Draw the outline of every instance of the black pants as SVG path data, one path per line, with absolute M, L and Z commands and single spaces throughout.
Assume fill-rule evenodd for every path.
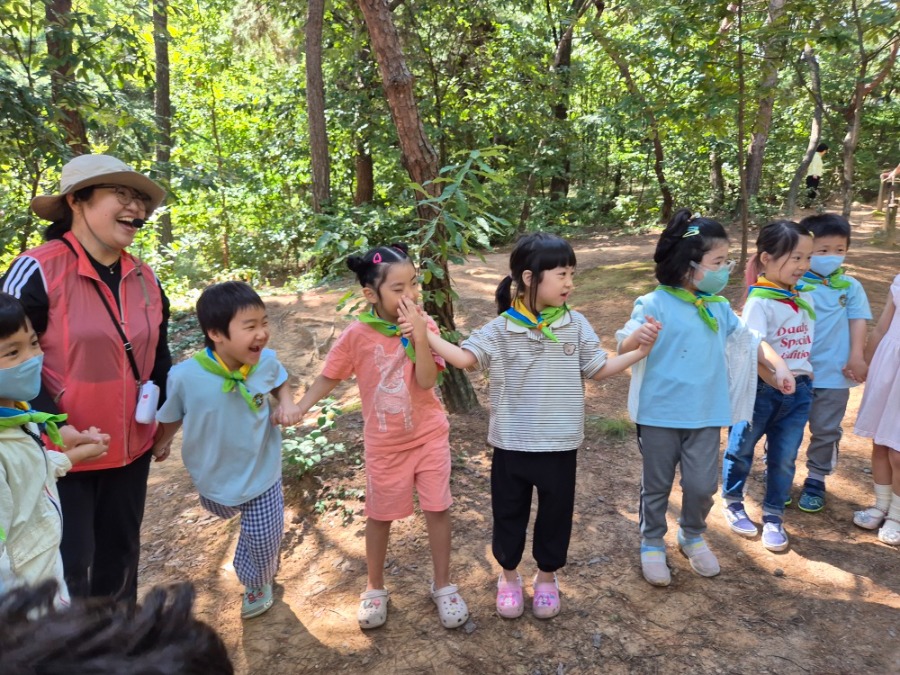
M 577 450 L 557 452 L 533 452 L 511 451 L 495 448 L 491 468 L 493 527 L 492 551 L 495 558 L 505 570 L 513 570 L 520 564 L 525 546 L 533 489 L 537 488 L 538 506 L 533 539 L 533 555 L 540 571 L 553 572 L 565 566 L 571 533 L 574 508 Z
M 818 196 L 818 188 L 820 180 L 820 177 L 808 176 L 806 177 L 807 197 L 807 206 L 811 204 Z
M 140 531 L 144 510 L 151 453 L 147 453 L 125 467 L 71 473 L 59 480 L 58 486 L 63 512 L 63 531 L 61 547 L 65 579 L 72 597 L 113 596 L 135 602 L 137 595 L 137 574 L 140 552 Z

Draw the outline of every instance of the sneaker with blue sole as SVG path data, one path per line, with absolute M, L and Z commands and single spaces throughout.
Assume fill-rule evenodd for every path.
M 779 552 L 786 550 L 789 546 L 789 538 L 783 526 L 781 519 L 775 516 L 766 516 L 764 519 L 762 537 L 762 544 L 768 551 Z
M 744 509 L 743 503 L 739 502 L 734 502 L 726 505 L 723 511 L 726 520 L 731 530 L 740 535 L 747 537 L 755 537 L 758 533 L 758 528 L 749 518 Z
M 816 513 L 822 511 L 825 506 L 825 486 L 824 482 L 813 479 L 807 479 L 804 485 L 798 504 L 799 510 L 809 513 Z

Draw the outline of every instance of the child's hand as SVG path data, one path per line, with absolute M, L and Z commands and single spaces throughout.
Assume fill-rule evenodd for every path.
M 87 430 L 79 431 L 74 427 L 68 424 L 59 427 L 59 431 L 64 443 L 64 449 L 71 449 L 82 444 L 104 444 L 108 445 L 110 438 L 109 434 L 102 434 L 99 429 L 95 427 L 91 427 Z
M 424 311 L 419 308 L 413 301 L 405 297 L 400 300 L 398 311 L 400 321 L 399 328 L 404 336 L 416 342 L 423 340 L 427 340 L 427 324 L 424 315 Z
M 789 395 L 795 392 L 796 383 L 792 372 L 785 366 L 780 366 L 776 368 L 774 375 L 774 382 L 775 386 L 782 394 Z
M 858 383 L 862 383 L 866 380 L 868 369 L 868 365 L 862 357 L 851 357 L 842 370 L 844 376 Z
M 646 315 L 644 324 L 634 332 L 634 336 L 640 345 L 645 345 L 652 346 L 657 339 L 662 326 L 653 316 Z
M 88 460 L 95 460 L 107 454 L 110 436 L 107 434 L 100 434 L 98 428 L 92 427 L 88 430 L 79 432 L 83 438 L 91 438 L 100 439 L 96 442 L 82 442 L 64 452 L 73 465 Z
M 284 402 L 276 407 L 271 416 L 271 421 L 273 425 L 290 426 L 296 425 L 302 420 L 304 413 L 298 405 L 292 402 Z
M 161 462 L 166 460 L 170 454 L 172 441 L 172 439 L 165 443 L 155 443 L 151 449 L 151 453 L 154 459 L 154 462 Z

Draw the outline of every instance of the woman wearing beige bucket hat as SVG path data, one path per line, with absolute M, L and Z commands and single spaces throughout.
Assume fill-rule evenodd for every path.
M 31 405 L 39 411 L 68 414 L 68 424 L 77 429 L 96 427 L 110 436 L 108 453 L 95 461 L 80 464 L 58 482 L 65 523 L 61 546 L 66 581 L 72 596 L 116 596 L 136 600 L 140 537 L 152 445 L 156 434 L 155 407 L 146 415 L 138 407 L 140 392 L 152 392 L 151 381 L 164 388 L 171 361 L 167 340 L 169 303 L 150 267 L 126 251 L 147 217 L 162 203 L 166 193 L 158 184 L 112 156 L 84 155 L 71 160 L 62 169 L 59 193 L 34 197 L 30 208 L 40 217 L 51 222 L 45 232 L 46 243 L 20 254 L 2 279 L 3 290 L 19 298 L 39 336 L 44 355 L 41 392 Z

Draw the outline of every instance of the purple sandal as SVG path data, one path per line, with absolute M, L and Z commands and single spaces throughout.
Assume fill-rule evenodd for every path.
M 552 582 L 537 582 L 537 576 L 535 576 L 533 588 L 533 612 L 535 617 L 541 619 L 548 619 L 554 617 L 559 613 L 561 608 L 558 581 L 555 574 Z
M 511 619 L 520 617 L 524 610 L 524 604 L 522 582 L 521 576 L 517 575 L 517 580 L 514 582 L 507 582 L 501 572 L 499 577 L 497 587 L 496 606 L 497 612 L 501 617 Z

